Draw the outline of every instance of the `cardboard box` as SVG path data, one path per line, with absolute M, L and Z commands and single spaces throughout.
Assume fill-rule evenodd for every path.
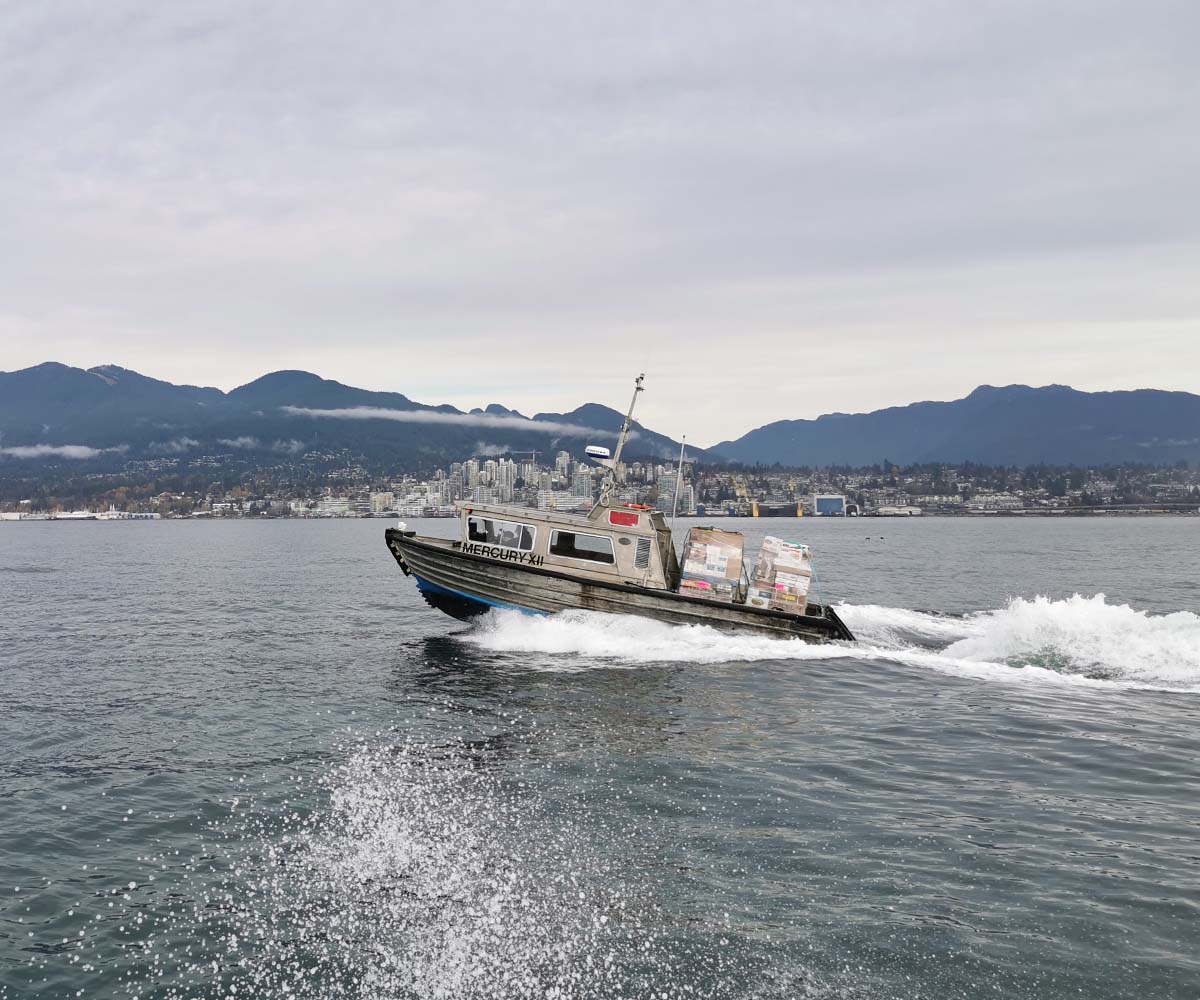
M 760 608 L 770 608 L 773 596 L 773 588 L 768 588 L 756 586 L 752 584 L 748 591 L 746 602 L 748 606 Z
M 807 596 L 812 576 L 811 555 L 807 546 L 787 542 L 774 536 L 767 536 L 763 542 L 753 569 L 750 594 L 754 599 L 747 602 L 759 608 L 764 600 L 771 608 L 802 616 L 806 612 Z
M 739 586 L 742 573 L 744 539 L 740 533 L 716 529 L 692 528 L 685 539 L 681 572 L 680 592 L 710 600 L 728 603 L 732 602 Z

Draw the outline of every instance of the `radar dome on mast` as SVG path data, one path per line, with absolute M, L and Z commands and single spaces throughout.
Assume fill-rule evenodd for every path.
M 603 446 L 588 445 L 585 449 L 585 453 L 587 457 L 599 460 L 607 459 L 611 458 L 611 450 Z

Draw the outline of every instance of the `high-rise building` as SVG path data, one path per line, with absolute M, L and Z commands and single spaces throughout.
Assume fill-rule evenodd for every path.
M 515 484 L 517 476 L 517 465 L 509 459 L 504 459 L 497 463 L 495 478 L 495 490 L 501 502 L 508 503 L 512 501 L 514 494 Z
M 393 492 L 387 491 L 382 492 L 371 492 L 369 495 L 370 511 L 373 513 L 385 513 L 394 509 L 394 503 L 395 497 Z
M 574 496 L 593 498 L 592 479 L 591 471 L 581 467 L 574 475 L 572 479 L 571 492 Z
M 569 452 L 565 451 L 560 451 L 556 454 L 555 463 L 555 471 L 563 480 L 567 480 L 570 476 L 571 468 L 571 457 Z

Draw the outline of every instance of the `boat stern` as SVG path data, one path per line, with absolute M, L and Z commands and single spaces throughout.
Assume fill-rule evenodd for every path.
M 821 617 L 832 625 L 830 638 L 835 640 L 858 641 L 831 605 L 823 605 Z

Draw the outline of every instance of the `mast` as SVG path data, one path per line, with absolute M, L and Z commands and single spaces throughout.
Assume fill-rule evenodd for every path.
M 681 446 L 678 464 L 677 463 L 674 497 L 671 517 L 670 528 L 673 532 L 673 524 L 677 511 L 678 502 L 682 476 L 682 467 L 686 442 L 686 434 L 681 438 Z
M 635 386 L 631 402 L 620 432 L 615 452 L 612 458 L 602 462 L 608 469 L 600 494 L 598 506 L 607 507 L 611 506 L 611 495 L 615 482 L 616 469 L 621 457 L 622 453 L 632 422 L 632 416 L 637 400 L 638 394 L 643 391 L 644 372 L 635 378 Z

